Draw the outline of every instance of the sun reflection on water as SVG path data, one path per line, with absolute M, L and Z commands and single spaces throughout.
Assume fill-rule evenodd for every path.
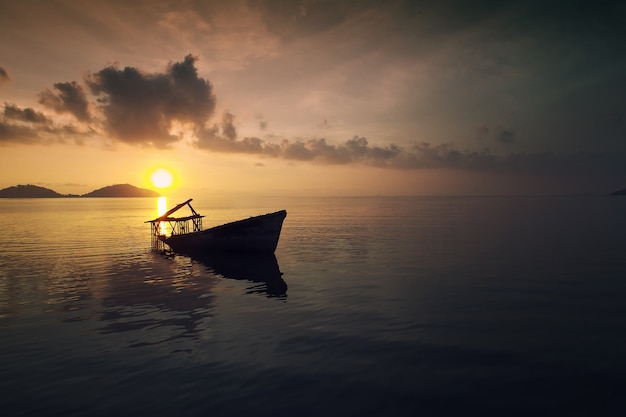
M 160 216 L 164 214 L 167 210 L 167 197 L 163 196 L 159 196 L 157 200 L 157 216 Z M 166 234 L 166 223 L 164 222 L 160 222 L 159 225 L 159 232 L 162 236 Z

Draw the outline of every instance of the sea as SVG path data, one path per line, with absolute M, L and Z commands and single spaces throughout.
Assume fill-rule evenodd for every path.
M 245 256 L 196 258 L 151 249 L 150 225 L 144 222 L 158 216 L 157 198 L 0 199 L 0 416 L 613 416 L 626 414 L 626 197 L 579 196 L 471 197 L 254 197 L 222 199 L 198 196 L 191 204 L 204 217 L 204 228 L 285 208 L 287 214 L 275 256 L 263 263 Z M 169 208 L 181 201 L 166 200 Z

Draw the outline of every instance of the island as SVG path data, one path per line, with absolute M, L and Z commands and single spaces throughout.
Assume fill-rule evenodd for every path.
M 28 184 L 26 185 L 19 185 L 13 186 L 0 190 L 0 198 L 57 198 L 64 197 L 64 195 L 60 194 L 53 190 L 43 187 Z
M 129 184 L 118 184 L 114 185 L 108 186 L 95 190 L 87 194 L 82 195 L 82 197 L 159 197 L 160 194 L 152 190 L 140 188 Z
M 626 189 L 622 189 L 614 192 L 609 195 L 613 196 L 617 196 L 626 195 Z
M 104 197 L 158 197 L 161 195 L 153 190 L 140 188 L 129 184 L 118 184 L 104 187 L 83 195 L 67 194 L 61 194 L 53 190 L 35 185 L 28 184 L 26 185 L 19 185 L 13 186 L 0 190 L 0 198 L 49 198 Z

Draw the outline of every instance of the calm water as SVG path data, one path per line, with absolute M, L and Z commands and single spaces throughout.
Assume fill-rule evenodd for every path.
M 84 199 L 0 200 L 3 245 L 0 254 L 0 415 L 7 416 L 34 415 L 84 416 L 141 415 L 213 416 L 280 415 L 308 416 L 501 415 L 618 415 L 626 408 L 626 197 L 522 197 L 518 198 L 331 198 L 257 199 L 221 202 L 196 197 L 194 208 L 205 216 L 205 226 L 285 208 L 288 214 L 274 262 L 202 260 L 151 252 L 148 219 L 156 217 L 157 203 L 154 199 Z

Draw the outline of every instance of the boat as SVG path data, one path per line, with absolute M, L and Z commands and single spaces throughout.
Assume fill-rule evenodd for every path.
M 166 244 L 172 251 L 188 254 L 198 254 L 221 251 L 230 252 L 239 252 L 263 254 L 273 254 L 277 246 L 281 231 L 283 222 L 287 214 L 285 210 L 256 216 L 224 224 L 203 230 L 202 221 L 203 216 L 197 213 L 190 204 L 191 199 L 181 203 L 155 219 L 146 222 L 151 224 L 153 249 L 164 249 Z M 191 215 L 180 217 L 172 217 L 172 214 L 187 205 L 191 211 Z M 166 227 L 169 223 L 171 234 L 166 234 Z

